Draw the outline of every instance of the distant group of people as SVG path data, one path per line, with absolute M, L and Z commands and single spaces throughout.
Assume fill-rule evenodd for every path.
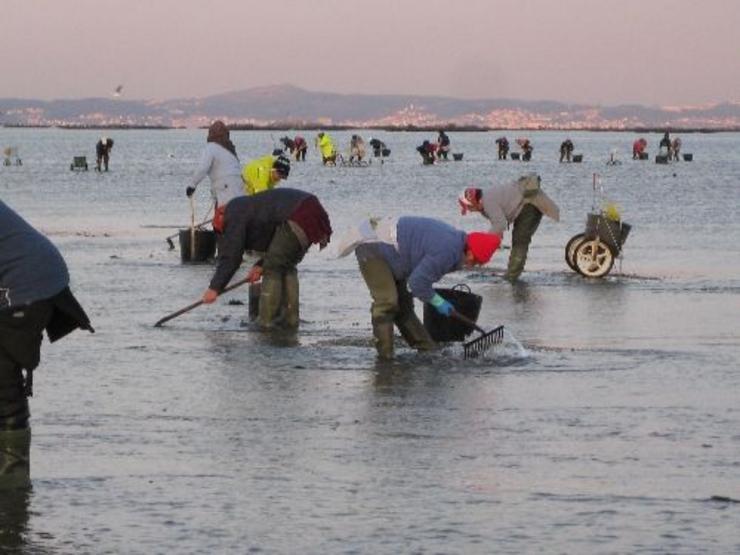
M 433 164 L 437 161 L 442 160 L 448 160 L 448 155 L 450 151 L 450 139 L 444 130 L 439 130 L 436 142 L 432 142 L 428 140 L 424 140 L 416 149 L 422 157 L 423 164 L 428 165 Z
M 519 138 L 515 141 L 521 150 L 518 154 L 523 161 L 530 161 L 531 159 L 534 148 L 530 140 L 526 138 Z M 497 156 L 499 160 L 506 160 L 510 153 L 510 144 L 506 136 L 501 136 L 494 141 L 497 146 Z M 512 154 L 512 159 L 516 157 Z
M 442 314 L 451 315 L 451 304 L 433 292 L 432 285 L 445 274 L 461 267 L 487 263 L 498 247 L 505 230 L 513 224 L 512 246 L 505 278 L 515 282 L 524 268 L 530 242 L 544 214 L 558 221 L 559 209 L 541 189 L 539 176 L 529 174 L 514 182 L 493 187 L 489 190 L 467 188 L 458 201 L 463 212 L 479 212 L 491 222 L 491 230 L 485 233 L 467 234 L 430 218 L 403 217 L 396 220 L 369 220 L 360 224 L 361 231 L 349 235 L 355 239 L 342 249 L 343 256 L 356 251 L 360 269 L 373 298 L 373 329 L 379 356 L 384 359 L 392 354 L 392 330 L 394 323 L 413 347 L 428 348 L 434 343 L 413 315 L 413 296 L 430 303 Z M 314 195 L 294 189 L 274 187 L 289 175 L 290 161 L 286 156 L 269 155 L 246 164 L 242 172 L 226 126 L 220 121 L 210 126 L 202 164 L 185 190 L 189 198 L 205 175 L 210 175 L 212 191 L 220 217 L 214 219 L 214 228 L 219 234 L 219 259 L 215 273 L 201 300 L 206 303 L 214 302 L 240 266 L 244 251 L 256 251 L 264 254 L 247 273 L 249 282 L 261 281 L 258 322 L 261 328 L 270 329 L 275 326 L 294 328 L 298 325 L 298 280 L 296 268 L 310 246 L 315 244 L 322 248 L 330 241 L 332 230 L 328 214 Z M 363 156 L 357 135 L 352 138 L 355 155 Z
M 680 138 L 676 137 L 671 140 L 669 131 L 665 131 L 664 134 L 659 143 L 659 150 L 661 155 L 665 156 L 670 160 L 679 160 L 682 142 Z M 647 141 L 643 138 L 639 138 L 634 141 L 632 150 L 633 154 L 633 159 L 642 159 L 646 157 Z

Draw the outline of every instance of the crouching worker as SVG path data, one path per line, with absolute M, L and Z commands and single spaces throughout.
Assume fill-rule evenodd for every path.
M 528 174 L 512 182 L 496 185 L 488 189 L 466 188 L 458 200 L 463 216 L 468 212 L 479 212 L 491 222 L 490 231 L 502 237 L 505 230 L 513 223 L 511 250 L 505 279 L 513 282 L 517 280 L 523 271 L 526 261 L 530 242 L 544 214 L 555 221 L 559 221 L 559 208 L 541 189 L 539 176 L 535 174 Z
M 316 196 L 296 189 L 281 188 L 250 196 L 234 198 L 227 207 L 223 240 L 220 246 L 217 267 L 209 286 L 202 296 L 203 303 L 213 303 L 240 267 L 245 250 L 263 253 L 263 257 L 251 269 L 247 277 L 251 283 L 262 279 L 259 306 L 258 324 L 265 330 L 281 325 L 295 330 L 299 323 L 299 285 L 296 267 L 312 244 L 318 244 L 321 250 L 329 243 L 332 232 L 328 216 Z
M 40 350 L 44 329 L 52 343 L 79 328 L 93 331 L 87 316 L 69 289 L 69 275 L 65 261 L 52 243 L 0 200 L 0 489 L 28 486 L 29 480 L 29 458 L 30 438 L 28 397 L 32 396 L 33 374 L 40 361 Z
M 242 177 L 244 182 L 244 192 L 248 195 L 254 195 L 275 188 L 281 180 L 288 178 L 290 171 L 290 159 L 283 155 L 267 155 L 267 156 L 257 159 L 245 165 L 242 173 Z
M 432 304 L 438 312 L 448 317 L 453 316 L 454 307 L 433 290 L 433 284 L 450 272 L 487 263 L 500 244 L 500 236 L 487 233 L 466 233 L 436 219 L 420 217 L 402 217 L 398 219 L 371 220 L 362 223 L 340 250 L 339 256 L 345 256 L 354 250 L 362 274 L 372 297 L 371 315 L 373 331 L 378 358 L 386 360 L 394 356 L 394 324 L 407 343 L 416 350 L 429 350 L 437 346 L 415 313 L 413 298 Z

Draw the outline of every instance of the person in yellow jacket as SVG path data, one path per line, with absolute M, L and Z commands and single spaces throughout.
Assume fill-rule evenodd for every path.
M 244 181 L 244 189 L 247 195 L 252 195 L 266 191 L 274 188 L 280 180 L 287 179 L 290 171 L 290 160 L 286 157 L 282 155 L 278 156 L 270 155 L 254 160 L 246 164 L 242 172 L 242 177 Z
M 335 165 L 337 154 L 335 147 L 329 135 L 323 132 L 319 132 L 316 139 L 316 144 L 320 151 L 322 156 L 323 165 Z

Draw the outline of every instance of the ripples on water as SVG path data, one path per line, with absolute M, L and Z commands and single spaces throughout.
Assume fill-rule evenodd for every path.
M 452 134 L 453 150 L 465 152 L 464 161 L 422 168 L 414 149 L 425 133 L 381 134 L 393 151 L 390 161 L 365 168 L 322 168 L 313 152 L 306 163 L 295 165 L 287 185 L 315 192 L 326 206 L 338 233 L 366 215 L 433 215 L 468 230 L 485 228 L 482 219 L 460 216 L 454 200 L 462 188 L 537 170 L 563 212 L 560 225 L 544 220 L 534 240 L 524 282 L 513 287 L 499 280 L 508 252 L 497 253 L 490 269 L 448 276 L 444 285 L 465 282 L 485 298 L 480 323 L 487 328 L 504 323 L 509 333 L 503 346 L 482 359 L 463 361 L 459 345 L 421 356 L 399 344 L 395 362 L 377 365 L 370 340 L 369 298 L 353 258 L 338 260 L 312 251 L 301 265 L 302 325 L 298 336 L 262 336 L 246 324 L 246 305 L 203 306 L 155 330 L 153 322 L 200 297 L 214 268 L 182 265 L 163 239 L 174 231 L 145 226 L 189 223 L 190 215 L 184 189 L 204 142 L 204 131 L 110 132 L 116 142 L 108 174 L 69 172 L 71 157 L 85 153 L 91 162 L 98 132 L 0 129 L 0 146 L 17 144 L 25 166 L 0 169 L 0 197 L 53 239 L 69 262 L 75 291 L 94 321 L 96 335 L 77 334 L 44 349 L 33 400 L 32 493 L 16 501 L 5 523 L 11 530 L 26 527 L 22 537 L 29 552 L 69 553 L 258 552 L 661 553 L 740 552 L 737 529 L 740 482 L 739 346 L 740 226 L 737 220 L 740 138 L 737 134 L 683 135 L 684 152 L 694 152 L 694 162 L 662 166 L 628 159 L 632 133 L 571 133 L 584 164 L 557 164 L 561 133 L 533 132 L 534 161 L 528 164 L 492 160 L 494 133 Z M 622 261 L 605 280 L 587 281 L 569 271 L 562 260 L 565 242 L 584 227 L 594 171 L 633 228 Z M 240 132 L 232 137 L 243 160 L 272 151 L 271 134 Z M 208 200 L 206 182 L 198 190 L 198 218 L 205 218 Z M 611 148 L 619 148 L 622 165 L 605 166 Z M 245 289 L 227 297 L 246 301 Z M 653 155 L 659 135 L 650 135 Z M 348 132 L 334 135 L 348 144 Z

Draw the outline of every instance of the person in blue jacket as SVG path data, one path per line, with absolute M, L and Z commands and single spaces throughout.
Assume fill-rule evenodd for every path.
M 471 267 L 487 263 L 500 244 L 500 237 L 490 233 L 467 233 L 436 219 L 406 216 L 398 219 L 371 220 L 360 225 L 356 242 L 339 253 L 343 256 L 354 250 L 363 276 L 373 300 L 371 310 L 373 333 L 378 356 L 382 360 L 392 359 L 393 355 L 394 324 L 409 345 L 419 350 L 428 350 L 437 346 L 414 311 L 414 297 L 433 306 L 440 314 L 450 317 L 454 310 L 452 304 L 435 292 L 433 285 L 446 274 L 465 267 Z
M 69 273 L 64 259 L 53 244 L 4 203 L 0 200 L 0 489 L 26 486 L 29 479 L 29 460 L 30 438 L 28 397 L 32 396 L 33 372 L 39 363 L 42 334 L 45 330 L 52 343 L 78 328 L 93 331 L 87 316 L 69 289 Z

